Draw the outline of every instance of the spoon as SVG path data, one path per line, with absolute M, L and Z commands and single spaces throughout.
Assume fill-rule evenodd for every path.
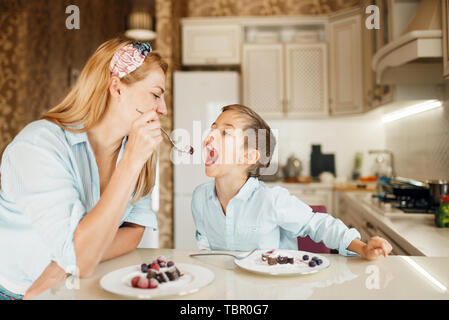
M 248 254 L 242 255 L 236 255 L 229 253 L 219 253 L 215 252 L 211 253 L 201 253 L 191 254 L 188 256 L 192 257 L 199 256 L 218 255 L 224 255 L 231 256 L 238 260 L 241 260 L 246 258 L 256 251 L 256 249 L 251 250 Z
M 187 146 L 183 149 L 179 148 L 171 138 L 165 130 L 161 127 L 161 130 L 164 134 L 169 140 L 174 148 L 179 151 L 184 153 L 188 153 L 192 155 L 194 153 L 194 149 L 192 146 L 188 147 Z M 141 114 L 143 114 L 143 112 L 138 109 L 135 110 Z

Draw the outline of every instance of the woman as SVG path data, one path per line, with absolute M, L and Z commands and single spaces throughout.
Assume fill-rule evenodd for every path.
M 154 183 L 154 162 L 161 139 L 159 116 L 167 113 L 164 99 L 166 64 L 157 53 L 151 53 L 150 44 L 117 39 L 112 39 L 101 45 L 87 62 L 75 86 L 60 104 L 43 115 L 41 119 L 26 126 L 5 149 L 1 164 L 0 219 L 0 299 L 29 299 L 53 286 L 70 274 L 82 277 L 90 277 L 100 262 L 134 250 L 141 240 L 145 227 L 157 228 L 157 219 L 150 209 L 150 192 Z

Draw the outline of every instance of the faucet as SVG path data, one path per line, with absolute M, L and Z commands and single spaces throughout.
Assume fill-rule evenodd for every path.
M 383 150 L 369 150 L 368 153 L 371 154 L 388 154 L 390 157 L 390 161 L 392 173 L 392 177 L 395 177 L 396 175 L 396 173 L 394 163 L 394 158 L 393 153 L 391 150 L 385 149 Z

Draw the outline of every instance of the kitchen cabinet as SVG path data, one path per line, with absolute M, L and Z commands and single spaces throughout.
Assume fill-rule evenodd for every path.
M 244 104 L 249 105 L 263 116 L 268 117 L 320 116 L 328 114 L 328 84 L 327 45 L 321 42 L 316 43 L 303 43 L 247 44 L 243 44 L 243 63 L 242 67 L 243 89 L 243 96 Z
M 205 24 L 190 24 L 184 23 L 182 30 L 182 59 L 184 65 L 240 65 L 241 35 L 241 27 L 237 24 L 219 24 L 215 25 Z
M 374 54 L 380 49 L 391 41 L 395 37 L 399 37 L 399 24 L 404 25 L 405 21 L 398 21 L 404 19 L 404 17 L 409 15 L 410 8 L 408 8 L 413 1 L 402 1 L 406 7 L 400 7 L 394 6 L 392 0 L 368 0 L 366 5 L 372 4 L 377 6 L 379 10 L 380 29 L 364 30 L 364 35 L 368 37 L 372 40 L 370 49 L 368 44 L 364 49 L 367 50 L 371 49 L 370 53 L 367 54 L 370 56 L 369 62 L 369 70 L 364 70 L 371 75 L 373 80 L 369 89 L 368 95 L 369 101 L 367 102 L 367 106 L 372 108 L 387 104 L 393 101 L 393 97 L 394 85 L 380 84 L 376 82 L 376 73 L 372 71 L 371 67 Z M 401 14 L 403 15 L 396 14 L 396 19 L 393 19 L 393 15 L 395 11 L 404 13 L 406 10 L 407 14 Z
M 448 14 L 449 6 L 448 1 L 444 0 L 441 0 L 442 12 L 442 22 L 443 44 L 442 42 L 443 50 L 443 75 L 447 81 L 448 78 L 449 80 L 449 18 Z
M 242 80 L 243 88 L 243 98 L 244 104 L 251 107 L 263 116 L 273 117 L 279 117 L 283 115 L 284 91 L 283 44 L 244 44 L 243 49 Z
M 314 43 L 310 44 L 285 44 L 285 54 L 286 95 L 286 103 L 287 109 L 286 111 L 288 116 L 313 116 L 328 115 L 328 80 L 327 47 L 326 43 Z
M 331 96 L 331 112 L 336 115 L 363 112 L 362 87 L 362 35 L 361 18 L 360 13 L 349 17 L 335 19 L 330 24 L 330 62 Z

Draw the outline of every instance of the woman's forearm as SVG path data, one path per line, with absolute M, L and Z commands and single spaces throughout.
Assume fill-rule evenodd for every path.
M 132 251 L 132 250 L 136 249 L 142 238 L 145 228 L 146 227 L 130 223 L 126 223 L 120 228 L 119 228 L 112 242 L 105 252 L 101 260 L 102 261 L 108 260 Z
M 74 243 L 80 277 L 87 277 L 91 275 L 98 264 L 113 241 L 115 237 L 128 203 L 136 184 L 140 170 L 140 168 L 136 166 L 124 155 L 115 170 L 106 188 L 97 204 L 80 222 L 74 234 Z

